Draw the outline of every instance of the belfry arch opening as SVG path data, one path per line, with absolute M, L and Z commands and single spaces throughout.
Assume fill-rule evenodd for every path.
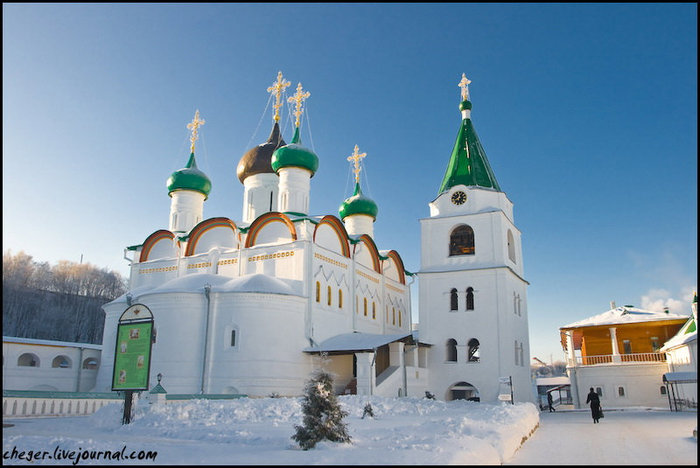
M 446 401 L 461 400 L 476 401 L 480 401 L 479 390 L 471 384 L 467 382 L 462 381 L 454 384 L 448 389 L 446 397 Z
M 449 252 L 449 256 L 470 255 L 474 255 L 475 251 L 474 236 L 474 231 L 469 225 L 459 225 L 453 229 L 450 235 Z

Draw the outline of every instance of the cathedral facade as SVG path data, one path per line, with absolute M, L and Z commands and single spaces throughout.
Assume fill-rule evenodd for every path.
M 128 293 L 104 306 L 106 314 L 102 358 L 95 391 L 111 390 L 117 326 L 121 314 L 132 304 L 144 304 L 153 313 L 155 330 L 150 366 L 151 381 L 160 373 L 168 393 L 193 394 L 300 395 L 311 372 L 321 365 L 335 374 L 336 392 L 393 396 L 422 396 L 429 391 L 440 399 L 470 398 L 485 401 L 498 400 L 504 375 L 514 384 L 516 401 L 532 401 L 528 362 L 527 313 L 519 233 L 513 222 L 512 204 L 498 186 L 466 113 L 456 145 L 468 149 L 454 152 L 438 196 L 430 205 L 431 217 L 422 220 L 419 329 L 412 329 L 410 284 L 416 275 L 407 271 L 397 250 L 379 248 L 372 229 L 379 210 L 375 202 L 361 193 L 359 148 L 348 158 L 354 165 L 355 189 L 336 214 L 314 215 L 309 213 L 311 180 L 319 166 L 319 158 L 301 143 L 299 130 L 304 101 L 309 95 L 298 85 L 296 94 L 287 100 L 295 106 L 296 128 L 290 144 L 285 143 L 278 124 L 283 90 L 291 84 L 280 75 L 268 90 L 275 98 L 274 122 L 268 140 L 244 153 L 236 171 L 244 190 L 241 222 L 222 217 L 204 218 L 204 207 L 212 182 L 196 165 L 195 144 L 202 121 L 197 114 L 188 126 L 192 132 L 189 158 L 184 168 L 174 172 L 166 182 L 171 201 L 168 226 L 145 237 L 144 243 L 126 248 L 132 262 Z M 463 107 L 470 106 L 463 79 Z M 484 169 L 493 182 L 483 183 Z M 474 140 L 480 152 L 469 148 Z

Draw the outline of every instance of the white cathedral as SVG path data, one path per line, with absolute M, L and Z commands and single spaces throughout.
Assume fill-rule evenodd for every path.
M 307 93 L 301 87 L 287 100 L 295 106 L 296 127 L 290 144 L 285 143 L 279 127 L 279 112 L 288 83 L 280 72 L 269 91 L 275 99 L 273 128 L 267 141 L 245 152 L 236 170 L 244 189 L 241 222 L 222 217 L 204 218 L 204 204 L 211 190 L 211 181 L 196 165 L 195 144 L 202 121 L 197 113 L 189 125 L 191 145 L 188 163 L 166 180 L 170 202 L 169 227 L 149 234 L 142 244 L 125 248 L 131 262 L 128 293 L 103 306 L 106 313 L 102 356 L 95 391 L 111 391 L 117 326 L 120 316 L 131 304 L 144 304 L 153 312 L 155 331 L 150 370 L 152 388 L 157 374 L 163 375 L 163 387 L 175 394 L 244 394 L 250 396 L 299 396 L 312 371 L 320 366 L 333 373 L 338 394 L 424 397 L 428 391 L 440 400 L 469 399 L 494 403 L 512 391 L 514 401 L 534 401 L 530 378 L 527 305 L 520 234 L 514 223 L 512 203 L 500 189 L 472 124 L 467 78 L 461 77 L 461 126 L 437 198 L 429 203 L 430 216 L 421 220 L 421 264 L 419 273 L 406 272 L 399 252 L 377 248 L 385 242 L 374 238 L 373 226 L 379 207 L 360 190 L 360 161 L 364 156 L 357 146 L 349 159 L 354 163 L 355 192 L 340 205 L 338 216 L 309 214 L 310 184 L 320 159 L 300 142 L 300 119 Z M 420 288 L 418 325 L 412 327 L 408 276 L 417 276 Z

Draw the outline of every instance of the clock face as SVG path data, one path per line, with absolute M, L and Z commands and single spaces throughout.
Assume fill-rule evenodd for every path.
M 451 198 L 452 203 L 456 205 L 461 205 L 465 203 L 467 199 L 467 195 L 462 191 L 458 191 L 454 193 L 453 194 Z

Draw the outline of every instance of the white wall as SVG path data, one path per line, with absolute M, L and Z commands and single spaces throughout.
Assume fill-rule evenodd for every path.
M 72 392 L 92 390 L 95 385 L 98 369 L 82 369 L 83 363 L 87 360 L 96 360 L 98 367 L 101 366 L 101 351 L 97 345 L 87 345 L 81 349 L 80 343 L 70 344 L 45 340 L 18 339 L 20 340 L 42 342 L 47 344 L 27 343 L 19 343 L 8 341 L 3 341 L 3 388 L 9 390 L 43 390 Z M 38 367 L 18 366 L 18 360 L 24 353 L 30 353 L 38 358 Z M 66 356 L 71 365 L 67 368 L 52 367 L 54 359 L 59 356 Z
M 668 371 L 666 363 L 628 364 L 610 365 L 582 366 L 568 369 L 576 371 L 576 379 L 572 379 L 572 384 L 577 386 L 579 402 L 573 401 L 578 408 L 586 408 L 586 397 L 591 387 L 595 388 L 601 387 L 604 393 L 600 399 L 603 408 L 632 407 L 638 406 L 668 408 L 668 397 L 659 390 L 664 386 L 662 379 L 663 374 Z M 621 397 L 618 393 L 618 387 L 623 387 L 625 395 Z

